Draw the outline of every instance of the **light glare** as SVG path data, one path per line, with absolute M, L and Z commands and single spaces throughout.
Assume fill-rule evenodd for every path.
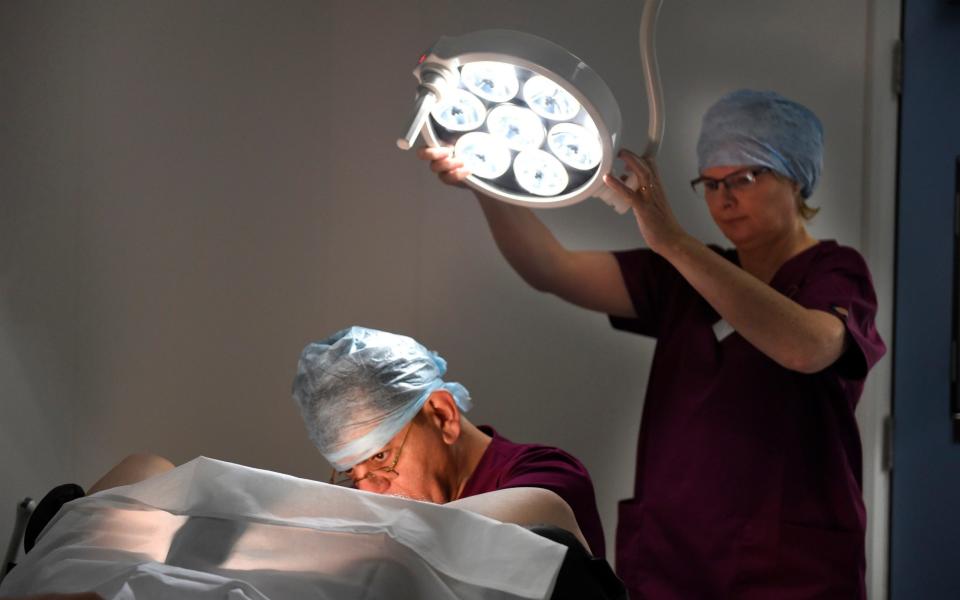
M 547 197 L 559 194 L 566 188 L 569 182 L 569 177 L 562 163 L 555 157 L 547 152 L 540 150 L 527 150 L 518 154 L 515 159 L 513 168 L 517 181 L 521 187 L 531 194 Z
M 580 110 L 580 104 L 572 95 L 557 84 L 546 77 L 537 75 L 527 80 L 523 87 L 523 98 L 534 111 L 543 118 L 556 121 L 563 121 L 571 119 L 577 115 Z
M 432 114 L 439 124 L 448 130 L 460 132 L 477 129 L 483 122 L 486 115 L 486 110 L 482 102 L 475 96 L 463 89 L 455 89 L 444 95 L 443 100 L 434 107 Z
M 530 109 L 508 104 L 498 106 L 490 111 L 487 120 L 487 129 L 495 136 L 502 139 L 511 149 L 519 151 L 539 148 L 543 143 L 545 135 L 545 128 L 540 118 Z
M 584 127 L 571 123 L 561 123 L 554 126 L 547 136 L 548 146 L 553 153 L 565 164 L 573 168 L 584 171 L 592 169 L 600 163 L 602 155 L 602 147 L 598 135 Z
M 474 175 L 486 179 L 494 179 L 502 175 L 510 168 L 511 158 L 511 153 L 509 149 L 502 141 L 488 133 L 480 132 L 472 132 L 462 136 L 455 145 L 454 154 L 464 161 L 464 167 Z
M 461 81 L 473 93 L 486 100 L 497 103 L 506 102 L 514 98 L 519 90 L 519 83 L 516 73 L 516 69 L 511 65 L 502 62 L 482 61 L 463 65 L 461 72 Z

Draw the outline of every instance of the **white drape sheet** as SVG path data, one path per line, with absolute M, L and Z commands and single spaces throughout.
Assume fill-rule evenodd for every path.
M 2 583 L 0 595 L 48 592 L 95 591 L 106 599 L 194 598 L 261 599 L 311 598 L 320 599 L 486 599 L 549 598 L 566 548 L 515 525 L 500 523 L 469 512 L 423 502 L 372 494 L 201 457 L 171 471 L 135 485 L 112 489 L 66 504 L 42 534 L 36 546 Z

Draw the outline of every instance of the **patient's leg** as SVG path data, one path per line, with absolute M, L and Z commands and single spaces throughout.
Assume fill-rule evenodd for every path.
M 568 550 L 560 570 L 551 600 L 583 600 L 587 599 L 604 600 L 628 600 L 626 589 L 605 559 L 591 557 L 588 545 L 577 524 L 573 511 L 561 497 L 548 490 L 537 488 L 510 488 L 452 501 L 446 505 L 467 509 L 501 521 L 514 523 L 525 526 L 542 536 L 567 546 Z
M 78 485 L 69 483 L 56 486 L 41 499 L 28 521 L 24 534 L 24 548 L 27 553 L 33 548 L 41 532 L 65 504 L 78 498 L 106 489 L 122 485 L 132 484 L 173 469 L 174 465 L 166 459 L 155 455 L 142 453 L 131 455 L 125 458 L 102 477 L 86 492 Z
M 573 511 L 562 498 L 550 490 L 529 487 L 531 488 L 507 488 L 452 501 L 447 506 L 462 508 L 497 520 L 526 526 L 537 525 L 553 525 L 569 531 L 575 535 L 586 550 L 590 549 L 578 525 Z
M 90 487 L 87 494 L 92 494 L 102 490 L 120 486 L 133 484 L 163 473 L 175 468 L 175 465 L 165 458 L 156 455 L 145 453 L 139 453 L 128 456 L 115 466 Z

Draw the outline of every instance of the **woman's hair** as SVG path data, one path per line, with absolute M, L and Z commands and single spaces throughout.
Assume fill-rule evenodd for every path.
M 777 178 L 790 183 L 794 185 L 796 190 L 795 195 L 797 209 L 801 217 L 804 221 L 808 222 L 819 213 L 821 207 L 811 207 L 807 202 L 807 198 L 804 197 L 800 190 L 802 185 L 796 181 L 791 177 L 776 170 L 771 170 L 771 173 Z
M 798 195 L 798 209 L 801 216 L 805 221 L 809 221 L 820 212 L 820 207 L 812 207 L 808 205 L 805 199 Z

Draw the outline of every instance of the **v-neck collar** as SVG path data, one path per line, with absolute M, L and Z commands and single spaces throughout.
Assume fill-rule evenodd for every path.
M 802 272 L 807 271 L 802 267 L 811 263 L 824 250 L 837 245 L 836 240 L 821 240 L 789 258 L 780 265 L 768 284 L 775 289 L 784 293 L 788 296 L 792 296 L 792 293 L 788 293 L 791 282 L 790 274 L 798 270 Z M 731 262 L 742 268 L 736 248 L 731 248 L 724 253 Z

